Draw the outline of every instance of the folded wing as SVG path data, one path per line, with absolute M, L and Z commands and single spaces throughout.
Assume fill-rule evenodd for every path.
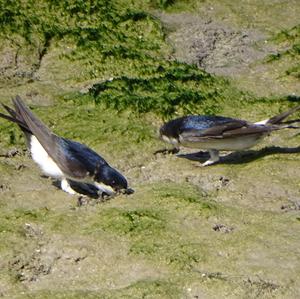
M 180 141 L 193 142 L 203 141 L 209 139 L 225 139 L 254 134 L 262 134 L 267 133 L 274 130 L 271 126 L 255 125 L 242 120 L 234 119 L 229 119 L 225 123 L 224 120 L 222 124 L 212 125 L 204 130 L 190 129 L 182 130 L 180 134 Z
M 49 128 L 34 115 L 21 100 L 20 97 L 16 97 L 13 101 L 16 111 L 16 115 L 20 115 L 27 127 L 38 140 L 47 153 L 58 166 L 64 174 L 71 178 L 84 178 L 89 174 L 93 174 L 95 170 L 95 167 L 101 167 L 101 165 L 107 164 L 103 158 L 89 148 L 82 144 L 62 138 L 52 133 Z

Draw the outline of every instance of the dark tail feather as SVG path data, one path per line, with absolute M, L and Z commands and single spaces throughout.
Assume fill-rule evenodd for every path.
M 289 124 L 297 122 L 299 122 L 299 118 L 298 120 L 294 120 L 286 122 L 281 122 L 285 119 L 290 115 L 299 110 L 300 110 L 300 105 L 297 106 L 291 109 L 273 117 L 268 120 L 266 124 L 270 124 L 274 125 L 278 124 Z
M 58 137 L 52 133 L 48 127 L 40 120 L 39 120 L 37 116 L 34 115 L 21 99 L 18 95 L 14 100 L 13 98 L 13 103 L 15 107 L 15 111 L 21 118 L 24 122 L 30 131 L 38 140 L 42 146 L 47 152 L 51 157 L 53 151 L 56 146 L 57 139 Z
M 29 133 L 30 133 L 30 131 L 28 127 L 27 128 L 26 124 L 23 123 L 17 119 L 7 115 L 0 113 L 0 117 L 1 117 L 10 121 L 18 124 L 22 130 L 24 130 Z
M 17 118 L 17 115 L 15 111 L 9 107 L 4 104 L 1 105 L 6 109 L 6 110 L 13 118 Z
M 30 133 L 31 135 L 31 131 L 30 130 L 22 118 L 18 116 L 18 114 L 14 110 L 7 106 L 3 104 L 2 105 L 7 111 L 11 116 L 1 113 L 0 112 L 0 117 L 4 118 L 5 119 L 15 123 L 19 125 L 19 126 L 23 132 Z
M 45 124 L 36 117 L 24 103 L 19 96 L 16 96 L 16 98 L 12 100 L 15 107 L 15 109 L 14 113 L 16 113 L 17 118 L 23 122 L 24 123 L 25 123 L 28 128 L 37 138 L 42 137 L 42 136 L 47 138 L 52 136 L 51 132 Z
M 20 125 L 21 125 L 18 120 L 10 116 L 6 115 L 2 113 L 0 113 L 0 117 L 1 117 L 12 122 L 14 122 Z

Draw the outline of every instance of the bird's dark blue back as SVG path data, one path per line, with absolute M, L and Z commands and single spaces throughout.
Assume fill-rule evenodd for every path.
M 193 130 L 205 130 L 214 126 L 222 125 L 227 123 L 233 121 L 234 119 L 226 117 L 218 116 L 195 115 L 194 115 L 190 115 L 192 116 L 187 116 L 182 118 L 182 123 L 180 127 L 180 131 Z
M 74 166 L 79 164 L 84 165 L 85 171 L 92 173 L 96 172 L 95 171 L 96 167 L 100 167 L 108 164 L 101 156 L 91 149 L 89 148 L 85 145 L 75 141 L 70 140 L 63 138 L 59 138 L 59 144 L 64 155 L 65 155 L 65 159 L 68 160 L 70 166 L 72 163 Z
M 240 121 L 239 120 L 235 120 L 231 118 L 219 116 L 194 115 L 190 115 L 172 120 L 163 125 L 160 130 L 160 134 L 163 135 L 174 138 L 178 138 L 180 134 L 184 132 L 191 131 L 197 131 L 201 132 L 202 130 L 206 130 L 213 127 L 218 126 L 224 125 L 227 123 Z

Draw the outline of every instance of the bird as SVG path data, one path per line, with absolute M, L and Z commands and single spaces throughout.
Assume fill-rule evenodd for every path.
M 159 134 L 160 139 L 173 145 L 175 150 L 178 152 L 181 146 L 190 148 L 207 149 L 211 157 L 200 166 L 206 166 L 214 164 L 220 160 L 219 151 L 238 151 L 251 148 L 272 132 L 278 130 L 285 128 L 300 128 L 291 124 L 300 121 L 296 120 L 283 122 L 288 116 L 300 109 L 300 105 L 273 117 L 254 123 L 244 120 L 221 116 L 199 115 L 191 115 L 185 116 L 171 120 L 160 127 Z
M 132 189 L 128 188 L 128 183 L 126 179 L 122 174 L 112 167 L 98 154 L 84 144 L 61 137 L 55 134 L 36 116 L 35 116 L 18 95 L 12 101 L 14 109 L 2 104 L 9 115 L 0 113 L 0 117 L 17 124 L 23 132 L 32 158 L 38 165 L 44 174 L 55 179 L 60 180 L 61 189 L 66 192 L 73 195 L 78 194 L 71 186 L 71 182 L 75 182 L 93 185 L 96 189 L 98 194 L 102 196 L 105 195 L 112 196 L 120 193 L 129 194 L 133 193 Z

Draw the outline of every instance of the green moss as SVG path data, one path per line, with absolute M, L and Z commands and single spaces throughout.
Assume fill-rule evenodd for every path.
M 271 62 L 280 61 L 285 59 L 289 59 L 288 65 L 293 65 L 286 69 L 285 74 L 287 75 L 291 75 L 297 78 L 300 78 L 300 66 L 299 62 L 300 56 L 300 24 L 292 28 L 281 31 L 274 36 L 272 40 L 286 49 L 274 54 L 268 55 L 267 62 Z
M 128 64 L 137 63 L 150 55 L 162 53 L 163 40 L 164 36 L 157 21 L 130 1 L 97 1 L 93 3 L 82 1 L 66 1 L 62 3 L 58 1 L 49 1 L 45 0 L 38 3 L 30 1 L 8 1 L 1 11 L 0 17 L 2 30 L 1 35 L 6 38 L 14 40 L 16 34 L 22 37 L 28 43 L 38 47 L 40 59 L 46 54 L 50 45 L 54 41 L 66 39 L 72 41 L 77 47 L 67 56 L 72 60 L 83 60 L 89 75 L 93 77 L 102 70 L 101 65 L 112 57 L 117 60 L 127 60 Z
M 191 113 L 199 110 L 200 105 L 204 113 L 211 114 L 216 114 L 224 101 L 225 95 L 228 90 L 226 87 L 227 82 L 225 80 L 217 79 L 200 70 L 195 66 L 191 66 L 175 62 L 166 62 L 162 61 L 161 63 L 152 74 L 147 74 L 137 77 L 123 77 L 97 84 L 92 87 L 89 92 L 95 99 L 95 103 L 103 103 L 120 111 L 130 108 L 138 112 L 147 112 L 152 111 L 164 117 L 174 115 L 178 110 L 182 113 Z M 244 96 L 240 93 L 240 97 Z
M 97 79 L 101 83 L 95 83 L 88 91 L 89 97 L 80 95 L 73 99 L 82 103 L 91 100 L 97 104 L 102 103 L 119 111 L 130 109 L 139 112 L 147 112 L 151 111 L 166 118 L 172 116 L 175 112 L 186 113 L 196 113 L 201 105 L 201 111 L 208 114 L 214 114 L 220 111 L 226 98 L 230 97 L 232 103 L 248 97 L 234 88 L 226 80 L 212 76 L 194 66 L 179 63 L 169 58 L 172 53 L 172 49 L 165 40 L 165 36 L 161 23 L 146 11 L 148 2 L 131 1 L 127 0 L 120 1 L 98 1 L 92 4 L 84 1 L 68 1 L 63 3 L 44 0 L 37 5 L 30 1 L 12 1 L 2 9 L 0 18 L 3 29 L 0 37 L 18 44 L 17 48 L 25 48 L 33 46 L 37 50 L 36 60 L 31 69 L 32 75 L 39 67 L 41 59 L 56 46 L 63 54 L 56 58 L 67 64 L 76 64 L 80 71 L 71 71 L 67 73 L 72 82 L 81 82 L 85 80 Z M 53 64 L 60 68 L 65 68 L 54 60 Z M 71 49 L 65 52 L 66 47 Z
M 156 194 L 158 203 L 163 205 L 174 204 L 179 205 L 183 207 L 190 207 L 198 214 L 205 216 L 205 217 L 218 214 L 219 210 L 218 206 L 216 203 L 206 196 L 206 194 L 188 184 L 174 184 L 171 183 L 167 184 L 157 184 L 153 189 L 154 194 Z
M 18 145 L 22 144 L 24 146 L 25 144 L 23 136 L 23 134 L 19 128 L 15 125 L 13 125 L 9 122 L 4 120 L 3 121 L 1 120 L 0 132 L 1 138 L 1 144 L 6 145 Z
M 55 133 L 87 144 L 97 151 L 113 166 L 125 173 L 136 192 L 129 197 L 121 196 L 96 205 L 91 202 L 85 206 L 77 207 L 77 199 L 48 187 L 50 180 L 30 194 L 28 187 L 35 188 L 30 176 L 39 176 L 36 168 L 16 173 L 15 166 L 21 160 L 3 158 L 0 165 L 1 175 L 8 183 L 6 188 L 1 189 L 0 210 L 1 295 L 13 298 L 175 298 L 203 296 L 211 298 L 259 296 L 266 289 L 262 296 L 296 297 L 298 271 L 297 262 L 299 216 L 280 210 L 282 198 L 269 198 L 268 190 L 285 188 L 292 198 L 296 196 L 297 172 L 294 155 L 287 155 L 276 162 L 291 162 L 288 172 L 276 171 L 276 164 L 265 164 L 265 175 L 253 160 L 245 165 L 217 165 L 207 169 L 193 169 L 192 162 L 161 155 L 154 156 L 153 152 L 162 146 L 155 136 L 162 120 L 188 113 L 224 114 L 258 121 L 278 112 L 299 99 L 292 97 L 255 98 L 232 87 L 227 80 L 213 76 L 193 66 L 173 61 L 171 48 L 166 41 L 163 25 L 148 12 L 159 7 L 173 12 L 183 7 L 191 11 L 195 5 L 212 5 L 206 1 L 136 1 L 126 0 L 89 2 L 85 1 L 26 1 L 2 1 L 0 15 L 2 50 L 7 54 L 6 45 L 14 53 L 20 55 L 15 76 L 1 80 L 3 102 L 8 103 L 8 94 L 22 93 L 33 104 L 32 109 Z M 274 11 L 265 9 L 268 4 L 255 1 L 257 9 L 247 1 L 241 1 L 240 7 L 228 0 L 216 2 L 228 8 L 231 17 L 240 8 L 246 9 L 252 21 L 259 19 L 261 24 Z M 5 150 L 11 146 L 25 147 L 24 139 L 18 127 L 1 119 L 0 135 L 1 145 Z M 21 283 L 14 278 L 22 272 L 22 262 L 12 271 L 12 264 L 20 259 L 29 271 L 42 267 L 54 254 L 53 268 L 33 281 L 27 280 Z M 280 53 L 278 61 L 297 58 L 297 35 L 290 33 L 289 40 L 284 41 L 292 51 L 287 54 Z M 230 179 L 229 185 L 216 187 L 215 182 L 221 175 Z M 282 291 L 279 295 L 271 293 L 272 277 Z M 271 178 L 275 183 L 265 182 L 261 188 L 257 185 L 257 173 L 261 174 L 258 179 Z M 273 163 L 278 157 L 273 155 L 265 159 Z M 188 173 L 194 180 L 182 183 Z M 218 231 L 212 229 L 216 224 L 226 229 Z M 149 180 L 143 167 L 152 172 Z M 262 275 L 262 281 L 249 279 Z M 24 70 L 20 65 L 27 56 Z M 285 146 L 296 146 L 289 140 Z M 266 212 L 272 204 L 274 212 Z M 43 100 L 44 95 L 48 96 L 49 102 Z M 174 173 L 170 183 L 170 172 Z
M 165 226 L 164 219 L 161 213 L 157 210 L 142 209 L 132 210 L 122 210 L 114 208 L 112 209 L 106 209 L 102 211 L 97 217 L 100 221 L 96 221 L 93 225 L 85 230 L 89 231 L 93 231 L 95 227 L 97 229 L 101 228 L 106 231 L 110 231 L 121 235 L 125 234 L 125 235 L 129 234 L 131 236 L 137 236 L 141 234 L 145 237 L 153 235 L 157 235 L 163 230 Z

